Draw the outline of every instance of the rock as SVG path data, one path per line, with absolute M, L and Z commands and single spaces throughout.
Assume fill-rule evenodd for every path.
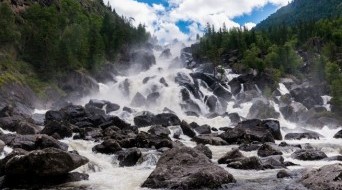
M 222 157 L 218 159 L 218 164 L 228 164 L 232 162 L 234 162 L 241 159 L 245 158 L 241 152 L 240 153 L 239 149 L 232 149 L 232 150 L 228 152 Z
M 113 154 L 123 149 L 121 147 L 115 140 L 111 139 L 108 139 L 110 140 L 105 140 L 105 141 L 98 145 L 94 146 L 92 150 L 95 152 L 106 154 Z
M 263 126 L 260 120 L 248 120 L 241 122 L 233 129 L 240 131 L 243 135 L 243 140 L 246 142 L 255 142 L 253 141 L 262 142 L 274 142 L 274 138 L 273 136 L 270 128 Z
M 156 104 L 159 97 L 160 97 L 160 93 L 159 92 L 155 92 L 150 94 L 146 97 L 148 98 L 146 99 L 149 104 Z
M 327 156 L 323 151 L 317 150 L 311 148 L 311 149 L 298 150 L 294 152 L 291 156 L 292 158 L 300 160 L 321 160 L 328 157 Z
M 216 134 L 204 134 L 202 135 L 201 135 L 193 137 L 193 141 L 194 141 L 199 144 L 206 144 L 220 146 L 227 145 L 229 144 Z
M 219 137 L 220 137 L 224 140 L 229 144 L 238 144 L 243 142 L 244 140 L 244 132 L 241 130 L 239 130 L 231 128 L 227 128 L 226 130 L 225 128 L 225 132 L 220 134 Z
M 6 144 L 1 140 L 0 141 L 0 153 L 2 153 Z
M 167 49 L 163 50 L 160 56 L 160 58 L 168 59 L 171 58 L 172 54 L 171 55 L 171 50 L 170 49 Z
M 64 120 L 65 118 L 65 116 L 63 112 L 59 111 L 50 110 L 46 112 L 45 117 L 45 123 L 46 123 L 50 121 L 59 121 L 59 122 Z
M 206 101 L 206 105 L 208 106 L 210 112 L 215 112 L 217 111 L 217 107 L 218 101 L 217 97 L 213 95 L 212 95 L 208 97 Z
M 153 126 L 147 131 L 150 133 L 154 135 L 165 137 L 168 137 L 171 133 L 169 129 L 165 127 L 160 126 L 156 125 L 158 126 Z
M 263 120 L 262 122 L 262 126 L 269 130 L 276 141 L 277 140 L 281 140 L 283 139 L 280 128 L 280 124 L 279 121 L 275 120 Z
M 194 149 L 199 151 L 203 153 L 210 159 L 212 159 L 212 152 L 209 148 L 209 147 L 202 144 L 198 144 L 200 145 L 197 145 Z
M 25 118 L 18 116 L 11 116 L 9 117 L 4 117 L 0 118 L 0 127 L 5 130 L 12 131 L 10 132 L 15 132 L 17 131 L 19 122 L 23 120 Z
M 281 170 L 277 173 L 276 177 L 277 175 L 277 178 L 290 178 L 291 177 L 291 173 L 290 175 L 286 170 Z
M 140 132 L 135 139 L 136 143 L 136 147 L 141 148 L 151 148 L 153 147 L 157 149 L 164 147 L 172 148 L 173 146 L 172 140 L 168 137 L 163 137 L 147 133 L 143 132 Z
M 234 78 L 230 81 L 229 81 L 228 85 L 230 86 L 232 94 L 235 95 L 236 95 L 241 92 L 241 88 L 242 89 L 240 81 L 239 82 L 238 78 Z
M 231 113 L 229 114 L 228 115 L 228 116 L 231 122 L 234 123 L 239 123 L 241 121 L 240 117 L 238 113 Z
M 146 99 L 142 94 L 138 92 L 133 98 L 131 104 L 131 106 L 136 107 L 142 107 L 146 105 Z
M 289 133 L 285 135 L 285 139 L 288 140 L 300 140 L 304 138 L 309 139 L 320 139 L 320 135 L 318 133 L 314 132 L 307 132 L 303 133 Z
M 106 105 L 106 101 L 103 100 L 91 99 L 85 107 L 88 105 L 96 107 L 100 109 L 101 109 Z
M 280 155 L 284 154 L 280 151 L 276 149 L 272 146 L 269 144 L 264 144 L 258 149 L 257 153 L 259 155 L 257 156 L 264 157 L 275 155 Z
M 306 187 L 313 190 L 320 190 L 324 189 L 331 190 L 335 190 L 342 189 L 342 163 L 337 163 L 339 164 L 328 165 L 312 171 L 303 176 L 301 180 L 301 183 Z
M 161 157 L 158 162 L 156 168 L 150 175 L 146 181 L 142 185 L 142 187 L 151 188 L 181 189 L 191 189 L 214 188 L 218 188 L 223 184 L 235 182 L 235 180 L 232 175 L 219 166 L 215 165 L 203 154 L 191 148 L 185 147 L 178 148 L 174 148 L 165 152 Z
M 181 124 L 181 122 L 177 115 L 170 113 L 163 113 L 156 115 L 154 118 L 154 124 L 157 125 L 161 125 L 165 127 L 179 125 Z
M 140 71 L 145 71 L 149 69 L 152 65 L 156 64 L 155 55 L 154 57 L 153 51 L 144 48 L 142 49 L 134 50 L 129 56 L 130 60 L 130 64 L 127 66 L 135 68 L 135 70 Z
M 36 150 L 21 156 L 17 156 L 7 161 L 5 168 L 5 174 L 11 176 L 33 175 L 36 176 L 51 176 L 65 174 L 87 163 L 88 163 L 88 159 L 82 156 L 72 153 L 66 152 L 62 150 L 54 148 L 48 148 L 41 150 Z
M 105 109 L 107 114 L 118 110 L 120 109 L 120 106 L 118 104 L 110 103 L 112 102 L 107 102 L 105 106 Z
M 272 156 L 264 157 L 260 158 L 260 160 L 262 164 L 263 169 L 275 169 L 286 168 L 286 166 L 284 162 L 284 158 L 282 156 L 278 155 L 274 155 Z
M 341 130 L 337 132 L 334 136 L 334 138 L 342 138 L 342 130 Z
M 276 119 L 279 118 L 280 114 L 279 113 L 275 111 L 274 107 L 266 100 L 262 99 L 255 101 L 249 111 L 247 118 L 254 119 L 254 118 L 261 119 L 265 119 L 272 118 Z
M 214 95 L 223 99 L 226 101 L 228 101 L 232 98 L 232 94 L 227 90 L 229 89 L 227 89 L 220 84 L 216 83 L 216 84 L 213 85 L 215 86 L 209 86 L 212 88 Z
M 130 166 L 134 166 L 140 158 L 142 155 L 141 151 L 137 148 L 129 148 L 131 149 L 122 150 L 116 153 L 117 157 L 118 158 L 120 167 Z
M 26 121 L 21 121 L 18 125 L 16 132 L 19 134 L 25 135 L 32 134 L 36 134 L 42 129 L 36 125 Z
M 154 125 L 154 119 L 155 115 L 150 112 L 146 111 L 142 112 L 141 112 L 137 114 L 134 118 L 134 124 L 138 127 L 144 127 Z
M 243 158 L 233 162 L 231 162 L 226 166 L 228 167 L 236 169 L 249 170 L 259 170 L 263 169 L 262 163 L 261 162 L 257 157 L 253 156 L 251 157 Z
M 73 132 L 71 127 L 69 126 L 71 125 L 66 125 L 55 120 L 51 120 L 53 121 L 48 121 L 44 128 L 40 133 L 42 134 L 46 134 L 50 136 L 55 135 L 53 134 L 58 134 L 59 137 L 63 139 L 63 138 L 70 137 L 72 136 L 72 132 Z
M 13 116 L 14 110 L 13 106 L 9 105 L 7 105 L 2 109 L 0 111 L 0 118 L 5 117 L 9 117 Z
M 261 144 L 255 143 L 247 143 L 249 144 L 243 143 L 245 144 L 241 144 L 239 147 L 240 150 L 248 152 L 258 150 L 261 146 Z
M 197 133 L 202 134 L 210 134 L 211 132 L 211 127 L 207 125 L 205 125 L 199 126 L 197 123 L 193 122 L 191 124 L 190 122 L 190 127 L 194 129 Z
M 169 86 L 164 77 L 160 78 L 159 82 L 162 84 L 166 87 L 168 87 Z
M 184 134 L 185 135 L 186 135 L 192 138 L 196 136 L 196 134 L 193 130 L 188 123 L 183 120 L 180 125 L 181 128 Z

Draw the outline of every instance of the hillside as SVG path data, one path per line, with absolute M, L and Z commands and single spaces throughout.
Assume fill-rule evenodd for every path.
M 280 25 L 293 26 L 300 23 L 311 22 L 315 22 L 321 19 L 328 18 L 337 18 L 342 16 L 342 1 L 338 0 L 295 0 L 288 5 L 281 8 L 275 13 L 268 17 L 268 18 L 257 25 L 256 29 L 266 29 L 272 26 Z
M 145 43 L 149 37 L 143 25 L 135 27 L 131 24 L 129 19 L 120 16 L 109 6 L 104 5 L 102 0 L 0 0 L 0 96 L 7 100 L 8 93 L 15 86 L 29 87 L 36 94 L 43 96 L 49 96 L 46 90 L 53 88 L 53 94 L 61 94 L 65 93 L 65 89 L 60 89 L 60 83 L 65 83 L 64 78 L 72 73 L 77 71 L 78 75 L 99 72 L 105 63 L 114 63 L 118 58 L 121 51 L 127 51 L 130 47 Z M 73 74 L 71 78 L 77 75 Z

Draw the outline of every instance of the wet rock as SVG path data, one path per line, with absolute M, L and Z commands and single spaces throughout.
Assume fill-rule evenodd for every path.
M 22 121 L 20 122 L 19 122 L 16 132 L 19 134 L 25 135 L 32 134 L 37 134 L 41 129 L 41 128 L 34 124 L 26 121 Z
M 216 134 L 202 134 L 204 135 L 195 136 L 192 140 L 199 144 L 206 144 L 218 146 L 228 145 L 228 143 Z
M 14 110 L 13 106 L 9 105 L 6 105 L 5 107 L 0 110 L 0 118 L 5 117 L 10 117 L 14 115 Z
M 131 104 L 131 106 L 136 107 L 142 107 L 146 105 L 146 99 L 142 94 L 138 92 L 133 98 Z
M 231 113 L 229 114 L 228 115 L 228 116 L 231 122 L 234 123 L 239 123 L 241 121 L 240 117 L 238 113 Z
M 155 92 L 150 94 L 146 97 L 148 98 L 146 99 L 149 104 L 156 104 L 159 97 L 160 97 L 160 93 L 159 92 Z
M 159 82 L 162 84 L 166 87 L 168 87 L 169 86 L 164 77 L 160 78 Z
M 210 134 L 211 132 L 211 127 L 209 125 L 205 125 L 199 126 L 197 123 L 193 122 L 191 124 L 190 122 L 190 127 L 194 129 L 197 133 L 202 134 Z
M 276 177 L 277 175 L 277 178 L 290 178 L 291 176 L 292 175 L 285 170 L 281 170 L 277 173 Z
M 195 72 L 197 73 L 192 73 L 190 74 L 193 79 L 199 79 L 203 81 L 210 87 L 214 85 L 215 85 L 215 84 L 217 80 L 212 76 L 208 74 L 200 72 Z
M 5 130 L 12 131 L 10 132 L 15 132 L 17 131 L 19 122 L 23 120 L 25 118 L 18 116 L 11 116 L 9 117 L 4 117 L 0 118 L 0 127 Z
M 339 164 L 328 165 L 312 171 L 303 176 L 301 180 L 301 183 L 306 187 L 313 190 L 320 190 L 324 189 L 335 190 L 342 189 L 342 163 L 337 163 Z
M 117 104 L 109 102 L 107 102 L 105 106 L 105 109 L 107 114 L 118 110 L 120 109 L 120 106 Z
M 50 121 L 63 121 L 65 118 L 65 116 L 63 112 L 59 111 L 50 110 L 46 112 L 45 117 L 45 123 L 46 123 Z
M 3 151 L 6 144 L 1 140 L 0 141 L 0 153 Z
M 241 89 L 242 89 L 240 81 L 239 82 L 238 78 L 234 78 L 227 84 L 230 86 L 232 94 L 234 95 L 238 95 L 236 94 L 240 93 Z
M 158 126 L 153 126 L 147 131 L 150 133 L 154 135 L 165 137 L 168 137 L 171 133 L 169 129 L 165 127 L 157 125 Z
M 161 125 L 165 127 L 179 125 L 181 124 L 181 122 L 177 115 L 170 113 L 163 113 L 156 115 L 154 118 L 154 124 L 157 125 Z
M 278 155 L 274 155 L 272 156 L 264 157 L 260 158 L 260 160 L 262 164 L 263 169 L 273 169 L 286 168 L 286 166 L 284 162 L 284 158 L 282 156 Z
M 244 140 L 244 132 L 241 130 L 237 130 L 232 128 L 228 128 L 224 130 L 226 131 L 225 132 L 220 134 L 219 137 L 220 137 L 224 140 L 229 144 L 238 144 L 243 142 Z
M 147 133 L 144 132 L 140 132 L 135 139 L 136 147 L 141 148 L 151 148 L 153 147 L 157 149 L 164 147 L 172 148 L 173 147 L 172 140 L 168 137 L 163 137 Z
M 282 140 L 283 139 L 280 128 L 280 124 L 279 121 L 275 120 L 263 120 L 261 125 L 270 131 L 271 133 L 274 138 L 274 139 L 278 140 Z
M 244 144 L 246 143 L 242 144 L 239 146 L 239 148 L 240 150 L 248 152 L 258 150 L 261 146 L 261 144 L 256 143 L 252 143 Z
M 212 95 L 208 97 L 206 101 L 206 105 L 208 106 L 210 112 L 215 112 L 217 111 L 217 107 L 218 99 L 216 98 L 217 97 Z
M 228 167 L 236 169 L 249 170 L 259 170 L 263 169 L 262 163 L 261 162 L 257 157 L 253 156 L 251 157 L 243 158 L 233 162 L 231 162 L 226 166 Z
M 239 149 L 232 149 L 232 150 L 226 153 L 225 155 L 218 159 L 218 164 L 229 164 L 229 163 L 237 161 L 241 159 L 245 158 L 241 152 L 240 153 Z
M 180 125 L 181 128 L 184 134 L 185 135 L 186 135 L 192 138 L 196 136 L 196 134 L 187 122 L 183 120 Z
M 223 184 L 235 182 L 235 180 L 231 174 L 230 174 L 222 168 L 213 164 L 205 155 L 191 148 L 185 147 L 179 148 L 174 148 L 164 153 L 157 163 L 156 169 L 152 172 L 148 178 L 142 185 L 142 187 L 151 188 L 183 189 L 190 189 L 213 188 L 219 188 Z
M 5 174 L 9 176 L 20 176 L 24 175 L 43 176 L 53 176 L 58 175 L 65 174 L 87 163 L 88 159 L 84 157 L 77 154 L 66 152 L 62 150 L 54 148 L 47 148 L 42 150 L 36 150 L 21 156 L 12 158 L 6 162 L 5 167 Z
M 154 119 L 155 115 L 150 112 L 144 111 L 145 112 L 141 112 L 137 114 L 134 118 L 134 124 L 139 127 L 143 127 L 150 126 L 154 124 Z
M 101 109 L 105 106 L 107 102 L 103 100 L 92 99 L 85 105 L 88 106 L 86 105 L 94 106 Z
M 116 153 L 117 157 L 118 158 L 120 167 L 128 166 L 132 166 L 136 165 L 137 161 L 141 158 L 142 154 L 140 150 L 137 148 L 129 148 L 131 149 L 122 150 Z
M 305 138 L 308 139 L 320 139 L 320 135 L 318 133 L 314 132 L 307 132 L 303 133 L 289 133 L 285 135 L 285 139 L 288 140 L 300 140 Z
M 199 151 L 203 153 L 210 159 L 212 159 L 212 152 L 209 148 L 209 147 L 202 144 L 198 144 L 200 145 L 197 145 L 194 149 Z
M 215 86 L 209 86 L 212 88 L 214 95 L 223 99 L 226 101 L 228 101 L 232 98 L 232 94 L 227 90 L 229 89 L 227 89 L 220 84 L 216 83 L 216 84 L 213 85 Z
M 247 118 L 254 119 L 254 118 L 263 119 L 273 118 L 275 119 L 279 118 L 280 114 L 279 113 L 275 111 L 274 107 L 266 100 L 262 99 L 255 101 L 249 111 Z
M 240 134 L 242 131 L 243 136 L 243 140 L 246 142 L 255 142 L 253 141 L 262 142 L 274 142 L 274 138 L 273 136 L 270 128 L 263 126 L 260 120 L 249 120 L 241 122 L 233 129 L 240 131 Z
M 110 140 L 105 140 L 105 141 L 98 145 L 94 146 L 92 150 L 95 152 L 106 154 L 113 154 L 123 149 L 121 147 L 115 140 L 111 139 L 108 139 Z
M 257 156 L 264 157 L 275 155 L 280 155 L 284 154 L 280 151 L 276 149 L 272 146 L 269 144 L 264 144 L 258 149 L 257 153 L 259 155 Z
M 40 133 L 42 134 L 46 134 L 50 136 L 53 136 L 54 134 L 58 134 L 59 137 L 63 139 L 64 138 L 73 136 L 72 135 L 72 131 L 73 133 L 71 126 L 69 125 L 64 124 L 59 122 L 55 120 L 51 120 L 53 121 L 48 121 L 44 128 Z
M 168 59 L 171 58 L 172 54 L 171 55 L 171 50 L 170 49 L 167 49 L 163 50 L 160 56 L 160 58 Z
M 148 49 L 147 49 L 143 48 L 145 49 L 141 49 L 135 50 L 129 55 L 130 59 L 130 67 L 136 68 L 136 70 L 143 71 L 145 71 L 149 69 L 152 65 L 156 64 L 156 60 L 154 55 L 153 52 Z
M 321 159 L 327 158 L 327 155 L 323 152 L 319 150 L 316 150 L 312 148 L 311 149 L 307 149 L 299 150 L 295 151 L 291 156 L 292 157 L 295 159 L 302 160 L 323 160 Z
M 334 138 L 342 138 L 342 130 L 341 130 L 337 132 L 334 136 Z

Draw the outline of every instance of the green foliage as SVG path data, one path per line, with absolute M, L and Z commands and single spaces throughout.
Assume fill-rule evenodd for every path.
M 0 3 L 0 44 L 10 43 L 14 42 L 19 35 L 16 30 L 15 20 L 15 16 L 14 14 L 7 3 Z

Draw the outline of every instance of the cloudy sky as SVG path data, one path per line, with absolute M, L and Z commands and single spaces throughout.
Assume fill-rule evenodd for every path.
M 132 17 L 135 19 L 134 24 L 137 25 L 140 23 L 145 24 L 148 31 L 159 39 L 163 43 L 168 43 L 175 39 L 182 41 L 189 39 L 194 39 L 197 34 L 203 35 L 202 34 L 207 22 L 208 23 L 213 24 L 217 28 L 221 27 L 224 22 L 227 28 L 233 27 L 244 26 L 251 28 L 281 7 L 287 4 L 291 0 L 103 0 L 107 4 L 109 2 L 119 15 L 123 15 L 127 17 Z

